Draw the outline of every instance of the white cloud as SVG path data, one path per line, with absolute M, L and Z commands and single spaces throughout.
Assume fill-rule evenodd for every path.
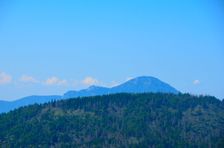
M 120 85 L 120 83 L 115 81 L 113 81 L 107 86 L 110 87 L 114 87 Z
M 0 72 L 0 84 L 7 84 L 11 82 L 12 81 L 12 77 L 4 72 Z
M 67 80 L 63 80 L 58 78 L 54 76 L 49 78 L 45 81 L 46 86 L 47 85 L 66 85 L 67 84 Z
M 195 85 L 199 85 L 200 83 L 200 81 L 198 80 L 194 80 L 193 83 Z
M 82 84 L 89 86 L 92 85 L 97 84 L 100 82 L 96 79 L 91 77 L 86 77 L 83 81 L 82 79 Z
M 126 81 L 132 80 L 134 78 L 132 77 L 128 77 L 127 76 Z
M 31 76 L 23 75 L 20 79 L 21 82 L 30 83 L 39 83 L 39 81 L 33 77 Z

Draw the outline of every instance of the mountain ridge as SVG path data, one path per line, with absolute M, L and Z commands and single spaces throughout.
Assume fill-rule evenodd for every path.
M 109 94 L 120 93 L 124 92 L 131 93 L 136 93 L 153 92 L 158 93 L 156 92 L 168 93 L 172 93 L 176 94 L 180 92 L 168 84 L 154 77 L 148 76 L 140 76 L 142 77 L 138 77 L 125 82 L 121 84 L 110 88 L 108 87 L 97 86 L 93 85 L 89 87 L 86 89 L 78 91 L 69 91 L 66 93 L 64 95 L 65 98 L 70 98 L 75 96 L 76 97 L 80 96 L 80 92 L 81 92 L 81 96 L 92 96 L 94 95 L 90 95 L 84 93 L 89 93 L 90 89 L 92 92 L 96 91 L 95 93 L 98 95 Z M 99 91 L 101 91 L 101 93 L 96 93 Z M 70 96 L 66 96 L 69 94 L 71 94 Z
M 94 96 L 111 94 L 120 93 L 159 93 L 157 92 L 164 93 L 169 93 L 178 94 L 179 92 L 173 87 L 157 78 L 149 76 L 140 76 L 125 82 L 117 86 L 111 87 L 112 88 L 93 85 L 87 88 L 88 89 L 83 89 L 78 91 L 76 90 L 68 91 L 61 96 L 59 95 L 41 96 L 35 95 L 22 98 L 11 102 L 7 101 L 0 101 L 0 113 L 7 112 L 14 109 L 24 106 L 33 104 L 38 103 L 36 104 L 46 103 L 55 100 L 60 100 L 72 98 L 83 97 Z

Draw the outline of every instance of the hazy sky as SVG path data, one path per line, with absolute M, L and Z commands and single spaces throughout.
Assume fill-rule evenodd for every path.
M 93 84 L 111 86 L 121 83 L 132 77 L 145 75 L 154 76 L 170 84 L 182 92 L 188 92 L 196 94 L 206 94 L 213 95 L 221 99 L 224 98 L 224 3 L 220 0 L 125 0 L 10 0 L 0 0 L 0 99 L 5 100 L 11 100 L 20 98 L 29 95 L 63 94 L 67 90 L 84 88 Z

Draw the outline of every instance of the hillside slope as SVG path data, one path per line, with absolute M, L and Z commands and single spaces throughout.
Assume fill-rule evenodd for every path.
M 224 103 L 213 97 L 197 97 L 186 94 L 163 94 L 159 93 L 155 94 L 119 94 L 64 100 L 41 105 L 34 105 L 18 109 L 9 113 L 0 115 L 0 145 L 4 147 L 25 147 L 29 146 L 42 147 L 71 147 L 152 147 L 222 147 L 224 143 Z

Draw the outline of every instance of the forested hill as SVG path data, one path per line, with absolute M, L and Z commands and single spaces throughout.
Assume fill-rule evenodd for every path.
M 5 147 L 67 147 L 144 147 L 224 147 L 224 103 L 214 97 L 204 96 L 197 97 L 186 94 L 166 94 L 158 93 L 156 94 L 150 93 L 148 94 L 119 94 L 82 98 L 65 100 L 39 105 L 35 105 L 24 107 L 8 113 L 0 115 L 0 146 Z

